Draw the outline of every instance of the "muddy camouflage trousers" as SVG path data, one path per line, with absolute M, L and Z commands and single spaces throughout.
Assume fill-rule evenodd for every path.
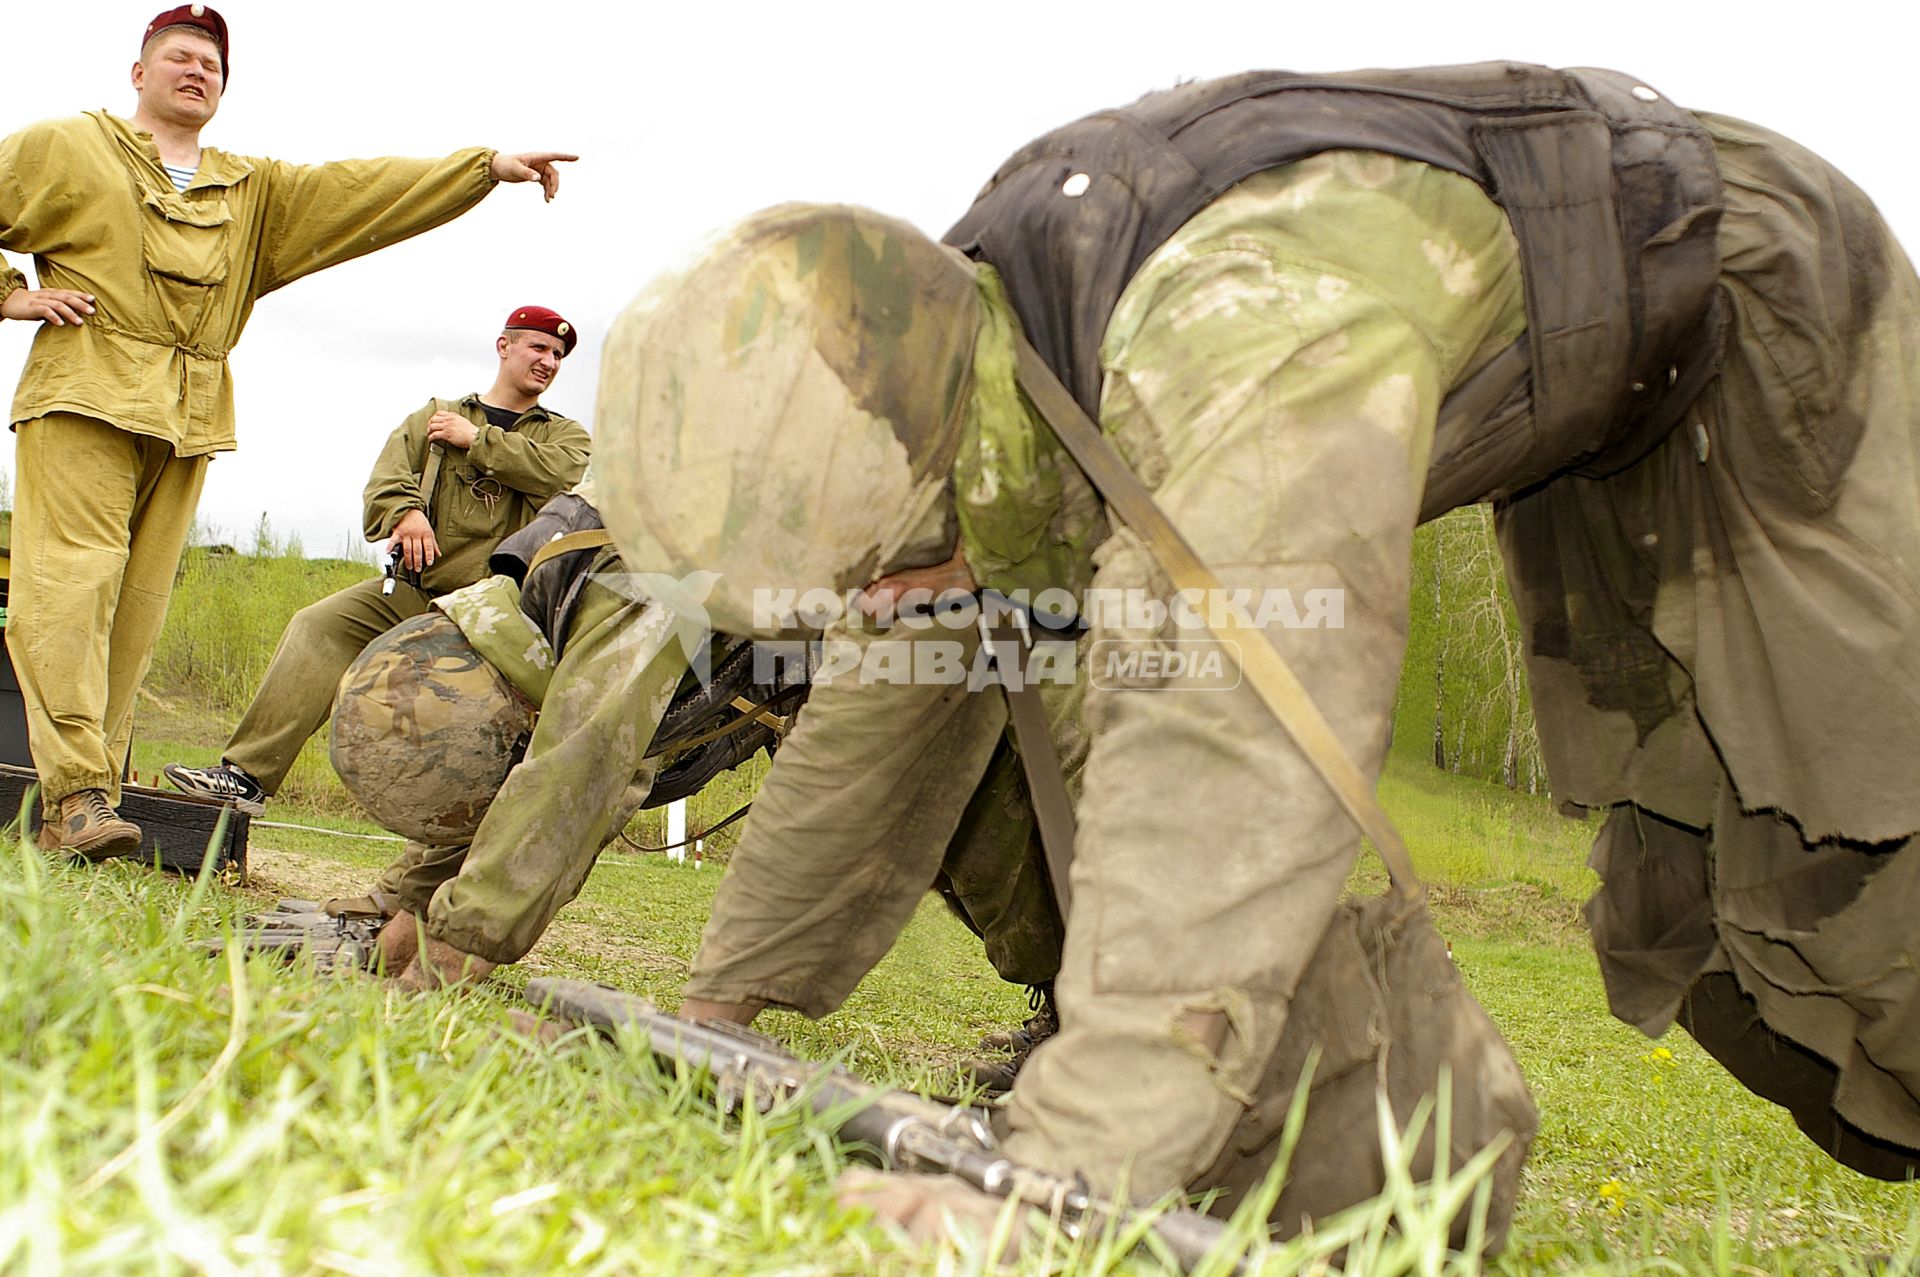
M 1725 365 L 1678 429 L 1636 465 L 1604 479 L 1563 478 L 1500 506 L 1496 520 L 1527 648 L 1533 707 L 1556 796 L 1609 814 L 1590 861 L 1605 882 L 1587 911 L 1614 1014 L 1653 1035 L 1678 1020 L 1747 1087 L 1785 1107 L 1813 1141 L 1856 1170 L 1897 1180 L 1920 1160 L 1920 981 L 1914 961 L 1920 866 L 1920 552 L 1920 279 L 1867 197 L 1815 154 L 1758 126 L 1702 115 L 1715 142 L 1729 202 L 1719 235 L 1730 324 Z

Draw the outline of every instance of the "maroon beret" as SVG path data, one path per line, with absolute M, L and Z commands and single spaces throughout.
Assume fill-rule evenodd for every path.
M 548 308 L 539 306 L 523 306 L 512 311 L 503 327 L 510 329 L 529 329 L 543 332 L 560 338 L 564 344 L 564 353 L 570 354 L 578 340 L 577 330 L 556 312 Z
M 159 14 L 148 24 L 142 39 L 142 48 L 157 33 L 169 27 L 190 26 L 205 32 L 217 45 L 221 52 L 223 80 L 230 78 L 230 49 L 227 23 L 217 11 L 203 4 L 189 4 L 175 7 Z

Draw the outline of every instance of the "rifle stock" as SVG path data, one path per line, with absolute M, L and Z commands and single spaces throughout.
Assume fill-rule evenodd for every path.
M 1017 1198 L 1054 1216 L 1071 1236 L 1114 1219 L 1126 1221 L 1131 1209 L 1094 1199 L 1081 1181 L 1018 1165 L 1000 1152 L 984 1109 L 944 1104 L 869 1083 L 840 1066 L 800 1060 L 772 1039 L 740 1026 L 714 1021 L 685 1021 L 659 1012 L 648 1000 L 587 981 L 538 978 L 528 981 L 524 996 L 537 1007 L 612 1035 L 623 1025 L 645 1030 L 654 1056 L 711 1074 L 719 1101 L 729 1113 L 744 1098 L 765 1109 L 782 1098 L 802 1096 L 813 1112 L 835 1122 L 838 1134 L 883 1168 L 910 1172 L 952 1174 L 992 1196 Z M 1188 1209 L 1171 1209 L 1154 1216 L 1149 1226 L 1184 1269 L 1192 1269 L 1225 1232 L 1218 1221 Z

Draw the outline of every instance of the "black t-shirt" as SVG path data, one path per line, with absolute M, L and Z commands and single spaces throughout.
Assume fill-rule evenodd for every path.
M 512 430 L 522 413 L 510 409 L 500 408 L 480 401 L 480 406 L 487 419 L 489 424 L 508 430 Z

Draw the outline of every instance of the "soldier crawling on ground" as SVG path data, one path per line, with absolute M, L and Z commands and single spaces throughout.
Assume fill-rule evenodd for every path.
M 1523 629 L 1536 715 L 1556 795 L 1606 815 L 1592 858 L 1604 881 L 1588 911 L 1614 1014 L 1654 1034 L 1677 1022 L 1837 1160 L 1892 1180 L 1920 1166 L 1920 975 L 1914 965 L 1920 846 L 1920 279 L 1869 200 L 1820 157 L 1763 127 L 1683 109 L 1627 75 L 1498 64 L 1330 76 L 1259 73 L 1178 87 L 1068 125 L 1018 152 L 942 244 L 869 210 L 789 204 L 750 218 L 640 297 L 610 334 L 599 397 L 603 513 L 636 570 L 716 576 L 704 607 L 718 631 L 779 637 L 754 600 L 768 591 L 889 592 L 907 575 L 935 588 L 1173 593 L 1166 522 L 1230 588 L 1344 591 L 1344 628 L 1253 631 L 1310 692 L 1321 734 L 1285 729 L 1268 708 L 1286 698 L 1165 678 L 1091 689 L 1051 717 L 1065 758 L 1083 758 L 1056 1035 L 1027 1062 L 1002 1118 L 1010 1158 L 1141 1198 L 1257 1185 L 1300 1073 L 1282 1049 L 1297 1031 L 1328 1037 L 1300 1004 L 1359 846 L 1351 811 L 1371 806 L 1404 642 L 1413 527 L 1457 505 L 1491 499 Z M 694 961 L 682 1013 L 749 1023 L 767 1005 L 828 1014 L 900 934 L 1008 720 L 1003 703 L 929 687 L 848 682 L 820 685 L 761 788 Z M 1510 1059 L 1484 1037 L 1453 1069 L 1454 1132 L 1523 1147 L 1532 1111 Z M 1000 1206 L 955 1181 L 896 1179 L 879 1209 L 915 1229 L 990 1222 Z M 1362 1157 L 1350 1126 L 1302 1142 L 1289 1186 Z M 1512 1205 L 1519 1156 L 1501 1158 L 1486 1236 L 1497 1239 Z M 1089 642 L 1160 643 L 1169 635 L 1095 626 Z M 1377 1057 L 1383 1076 L 1407 1053 L 1399 1036 Z
M 379 931 L 373 961 L 411 990 L 474 982 L 523 957 L 580 890 L 599 855 L 635 811 L 691 795 L 721 772 L 778 745 L 809 689 L 806 661 L 756 661 L 752 643 L 710 633 L 655 602 L 645 587 L 662 583 L 630 575 L 602 528 L 588 482 L 554 499 L 491 555 L 492 577 L 435 599 L 428 609 L 371 642 L 342 681 L 331 732 L 333 764 L 356 801 L 408 843 L 367 895 L 325 902 L 321 914 L 262 915 L 257 946 L 314 948 Z M 1023 1029 L 990 1037 L 986 1046 L 1015 1049 L 978 1062 L 978 1081 L 1005 1086 L 1020 1053 L 1051 1024 L 1045 996 L 1059 962 L 1058 937 L 1012 747 L 1003 745 L 950 839 L 936 887 L 958 917 L 984 939 L 988 959 L 1003 978 L 1035 989 L 1036 1019 Z

